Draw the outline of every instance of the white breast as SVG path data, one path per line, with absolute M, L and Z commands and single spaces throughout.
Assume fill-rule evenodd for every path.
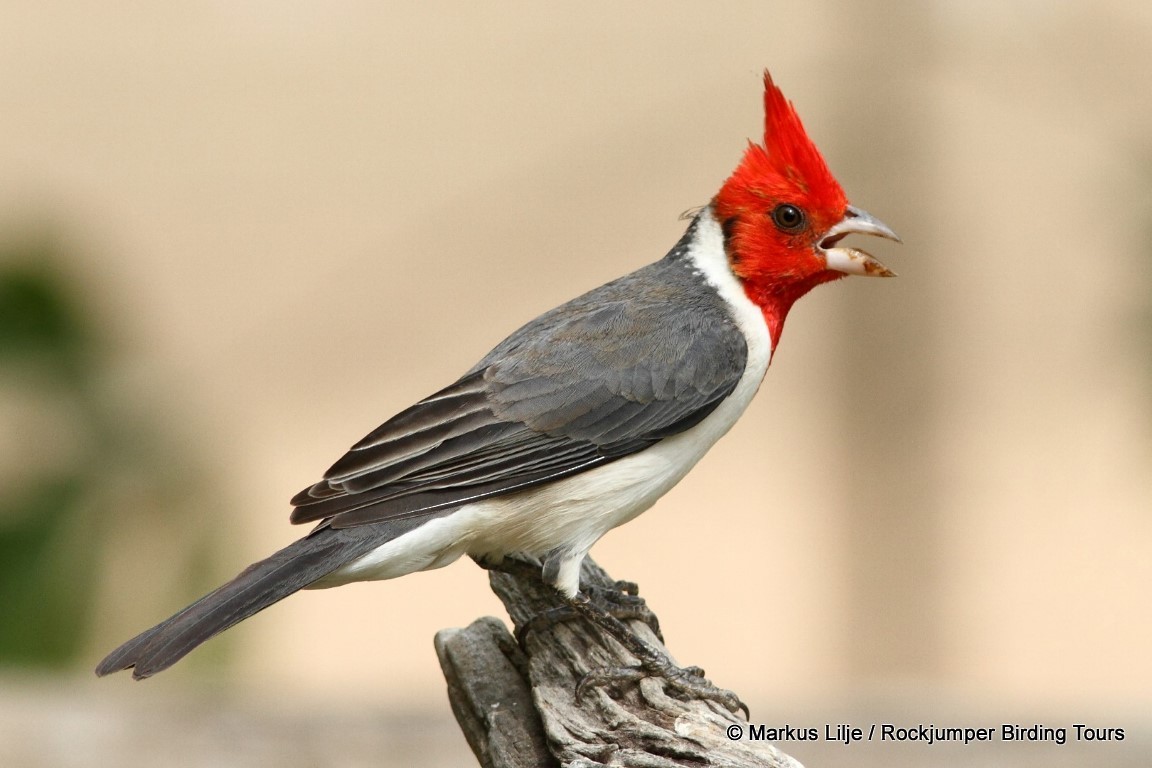
M 415 571 L 441 567 L 464 555 L 496 557 L 518 552 L 555 560 L 557 587 L 570 596 L 577 592 L 580 563 L 591 547 L 603 534 L 648 509 L 680 480 L 743 413 L 761 383 L 770 361 L 772 343 L 761 311 L 747 297 L 737 278 L 730 272 L 719 225 L 708 208 L 701 214 L 688 255 L 698 273 L 705 278 L 726 302 L 748 345 L 745 371 L 731 394 L 698 425 L 640 452 L 598 468 L 529 491 L 501 496 L 470 504 L 445 517 L 435 519 L 330 574 L 312 586 L 325 587 L 360 580 L 388 579 Z

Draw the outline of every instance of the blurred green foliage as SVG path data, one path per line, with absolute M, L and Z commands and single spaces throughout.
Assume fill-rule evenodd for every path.
M 5 249 L 0 257 L 0 263 L 8 264 L 0 274 L 0 365 L 36 364 L 52 367 L 57 374 L 68 378 L 81 377 L 90 366 L 92 333 L 83 320 L 81 310 L 68 298 L 63 279 L 48 265 L 54 260 L 47 245 L 39 244 Z
M 86 488 L 92 483 L 86 467 L 73 464 L 38 473 L 34 477 L 13 478 L 14 488 L 6 489 L 0 500 L 0 642 L 0 660 L 7 664 L 60 665 L 73 659 L 84 642 L 93 583 L 91 550 L 85 547 L 61 547 L 82 512 Z M 45 244 L 3 249 L 0 272 L 0 367 L 7 373 L 23 373 L 8 386 L 42 387 L 68 395 L 80 395 L 93 374 L 92 335 L 78 307 L 69 300 L 61 278 L 50 269 Z M 7 434 L 19 451 L 22 442 L 38 439 L 34 434 Z
M 0 246 L 0 398 L 6 399 L 3 463 L 0 467 L 0 665 L 59 669 L 84 661 L 94 623 L 102 565 L 117 527 L 110 522 L 127 519 L 128 525 L 144 516 L 180 515 L 181 507 L 195 502 L 194 481 L 182 442 L 164 435 L 164 425 L 136 409 L 128 415 L 108 387 L 109 343 L 90 308 L 77 298 L 76 284 L 57 266 L 68 262 L 49 239 L 34 239 Z M 179 540 L 180 556 L 166 564 L 182 576 L 180 595 L 170 598 L 175 606 L 186 588 L 200 589 L 211 569 L 210 525 Z
M 0 606 L 0 662 L 23 666 L 62 666 L 74 660 L 86 641 L 94 582 L 92 550 L 86 547 L 59 547 L 71 537 L 67 528 L 77 522 L 84 501 L 85 478 L 75 475 L 41 479 L 12 498 L 5 499 L 0 510 Z

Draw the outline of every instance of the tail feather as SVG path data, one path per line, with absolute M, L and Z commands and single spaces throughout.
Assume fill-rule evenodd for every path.
M 98 677 L 133 667 L 134 679 L 146 678 L 168 668 L 203 642 L 308 585 L 327 574 L 416 526 L 366 526 L 362 528 L 337 530 L 326 528 L 318 530 L 244 570 L 232 580 L 208 594 L 161 623 L 123 644 L 104 659 L 95 670 Z

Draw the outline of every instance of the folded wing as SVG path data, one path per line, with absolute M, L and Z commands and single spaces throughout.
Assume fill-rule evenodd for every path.
M 712 292 L 687 293 L 696 301 L 685 311 L 683 290 L 634 291 L 635 284 L 667 287 L 667 275 L 643 276 L 643 269 L 547 313 L 504 341 L 460 380 L 393 417 L 352 447 L 318 482 L 293 497 L 293 522 L 323 521 L 326 526 L 342 528 L 411 517 L 500 494 L 522 490 L 588 470 L 636 452 L 699 423 L 732 391 L 744 370 L 746 342 Z M 678 265 L 661 262 L 645 269 L 654 271 L 675 269 Z

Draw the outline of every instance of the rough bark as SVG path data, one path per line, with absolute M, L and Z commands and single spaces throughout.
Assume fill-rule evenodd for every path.
M 444 629 L 436 636 L 436 646 L 448 684 L 451 707 L 483 768 L 518 768 L 528 766 L 667 768 L 689 766 L 801 768 L 799 763 L 766 742 L 729 738 L 728 726 L 745 724 L 743 718 L 712 702 L 680 700 L 666 694 L 659 678 L 587 690 L 579 703 L 576 699 L 577 686 L 589 671 L 633 665 L 637 662 L 620 645 L 580 618 L 532 629 L 521 648 L 498 619 L 486 616 L 465 629 Z M 492 571 L 489 581 L 518 629 L 535 616 L 559 604 L 555 591 L 540 581 Z M 616 583 L 588 558 L 582 574 L 582 588 L 615 589 Z M 664 646 L 644 621 L 632 620 L 629 625 L 646 641 L 663 650 Z

